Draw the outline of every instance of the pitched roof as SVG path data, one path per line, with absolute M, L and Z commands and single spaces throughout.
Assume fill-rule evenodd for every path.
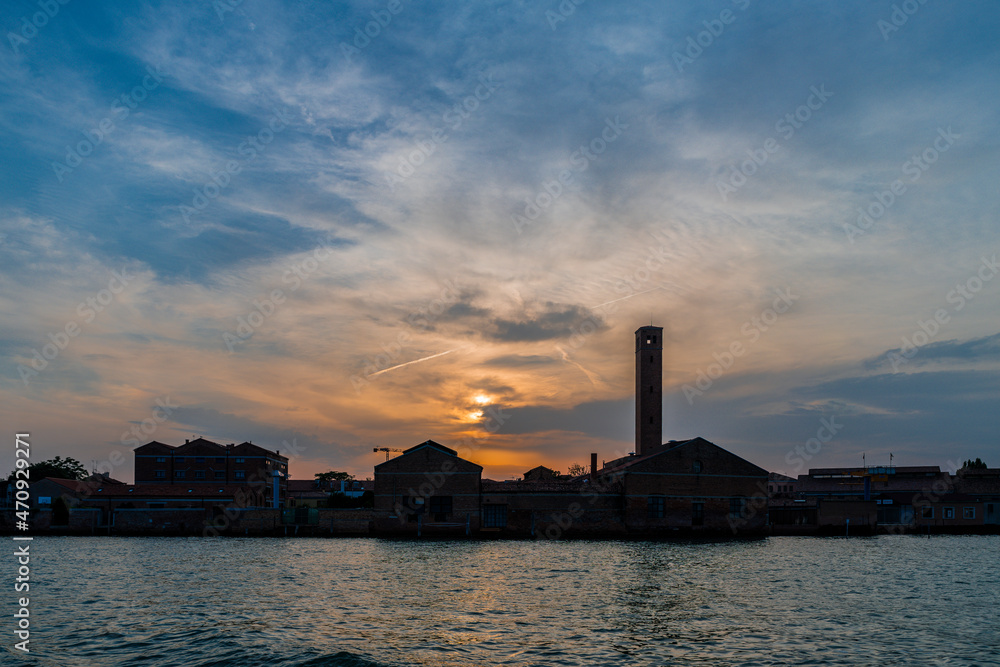
M 457 451 L 444 446 L 432 440 L 427 440 L 421 443 L 403 451 L 404 455 L 411 452 L 426 446 L 431 446 L 453 456 L 457 456 Z
M 375 466 L 374 469 L 376 472 L 390 470 L 398 466 L 400 461 L 406 457 L 422 450 L 430 449 L 450 457 L 454 457 L 460 462 L 458 465 L 482 470 L 481 466 L 458 456 L 458 452 L 432 440 L 428 440 L 403 451 L 400 455 Z
M 640 462 L 644 462 L 668 452 L 673 452 L 681 448 L 695 444 L 704 444 L 722 451 L 728 455 L 748 465 L 758 469 L 762 475 L 769 475 L 767 471 L 728 450 L 717 445 L 699 436 L 691 439 L 680 441 L 671 441 L 662 445 L 651 452 L 638 456 L 628 457 L 611 462 L 611 466 L 598 471 L 598 474 L 611 474 L 626 471 Z
M 54 483 L 75 493 L 86 493 L 93 487 L 93 483 L 86 480 L 75 480 L 62 478 L 46 477 L 41 480 L 37 480 L 35 483 L 42 481 L 46 481 Z

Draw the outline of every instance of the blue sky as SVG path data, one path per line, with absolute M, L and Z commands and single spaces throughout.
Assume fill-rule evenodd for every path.
M 501 479 L 543 463 L 556 468 L 632 450 L 633 330 L 651 321 L 664 328 L 665 440 L 702 436 L 776 472 L 877 461 L 946 467 L 976 455 L 995 466 L 1000 454 L 993 415 L 1000 398 L 1000 282 L 998 278 L 1000 8 L 989 2 L 696 3 L 496 2 L 176 2 L 102 5 L 73 0 L 64 5 L 4 4 L 0 56 L 0 361 L 0 403 L 7 432 L 32 432 L 36 459 L 70 455 L 86 463 L 124 458 L 111 472 L 131 480 L 131 446 L 154 439 L 177 445 L 194 436 L 294 450 L 293 477 L 334 468 L 370 476 L 375 446 L 406 447 L 429 438 L 454 446 Z

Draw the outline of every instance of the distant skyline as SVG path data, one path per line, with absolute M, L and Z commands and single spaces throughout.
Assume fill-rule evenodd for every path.
M 634 449 L 634 330 L 649 323 L 664 327 L 664 440 L 703 437 L 769 470 L 794 474 L 821 467 L 888 463 L 948 467 L 970 457 L 1000 466 L 995 414 L 1000 398 L 1000 85 L 1000 8 L 993 3 L 863 2 L 770 5 L 753 0 L 671 3 L 477 2 L 445 7 L 406 0 L 303 4 L 260 0 L 52 6 L 18 0 L 3 6 L 0 54 L 0 281 L 0 408 L 6 433 L 31 432 L 33 459 L 123 460 L 110 474 L 132 480 L 132 447 L 155 439 L 175 446 L 197 436 L 291 452 L 294 479 L 335 468 L 366 478 L 385 457 L 373 447 L 407 448 L 432 438 L 484 466 L 484 478 L 504 479 L 541 464 L 565 471 L 569 464 L 616 458 Z M 13 444 L 0 452 L 4 473 L 13 468 Z

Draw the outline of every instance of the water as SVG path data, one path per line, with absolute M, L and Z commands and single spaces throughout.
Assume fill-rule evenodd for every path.
M 36 538 L 32 544 L 31 656 L 13 651 L 12 618 L 15 602 L 12 586 L 1 586 L 0 664 L 71 667 L 121 665 L 207 667 L 267 665 L 271 667 L 525 665 L 1000 665 L 1000 557 L 1000 536 L 883 537 L 858 539 L 778 538 L 747 542 L 420 542 L 361 539 Z M 12 581 L 15 561 L 8 555 L 2 569 Z

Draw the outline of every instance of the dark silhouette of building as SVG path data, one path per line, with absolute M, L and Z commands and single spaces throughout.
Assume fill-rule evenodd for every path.
M 635 380 L 636 384 L 636 396 L 635 451 L 637 455 L 643 455 L 662 445 L 662 327 L 646 326 L 635 331 L 636 355 Z
M 636 452 L 598 467 L 596 454 L 591 455 L 591 469 L 581 476 L 559 475 L 542 465 L 530 470 L 518 481 L 481 480 L 481 466 L 458 457 L 456 452 L 430 440 L 375 468 L 375 508 L 389 513 L 372 524 L 374 532 L 425 534 L 460 532 L 556 538 L 578 536 L 655 536 L 681 534 L 758 534 L 766 528 L 766 508 L 756 512 L 750 502 L 755 495 L 766 496 L 769 472 L 702 438 L 662 443 L 662 327 L 650 326 L 636 330 Z

